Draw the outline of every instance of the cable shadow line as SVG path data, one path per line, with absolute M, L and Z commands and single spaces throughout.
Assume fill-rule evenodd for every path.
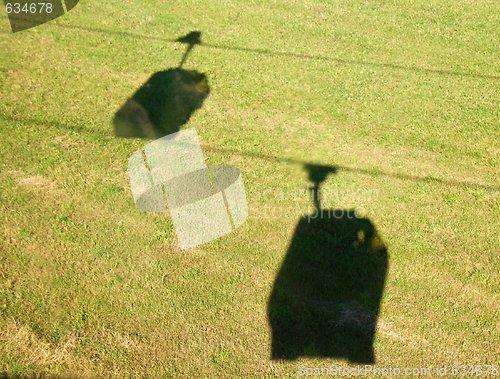
M 341 58 L 290 52 L 276 51 L 265 49 L 229 46 L 220 44 L 213 44 L 202 42 L 198 46 L 221 50 L 238 51 L 242 52 L 275 56 L 281 56 L 302 59 L 324 61 L 347 65 L 358 65 L 376 67 L 397 70 L 411 71 L 416 73 L 445 75 L 459 77 L 494 80 L 499 80 L 500 76 L 476 74 L 471 73 L 457 72 L 447 70 L 428 68 L 413 66 L 406 66 L 390 63 L 370 62 L 366 61 L 345 59 Z M 145 39 L 173 43 L 178 43 L 177 39 L 173 38 L 167 38 L 150 36 L 123 31 L 115 31 L 99 28 L 55 23 L 52 24 L 62 28 L 83 30 L 100 33 L 120 35 L 138 39 Z
M 406 174 L 382 171 L 381 170 L 373 169 L 359 168 L 341 165 L 332 165 L 331 167 L 341 171 L 349 172 L 376 177 L 383 176 L 407 181 L 433 183 L 450 186 L 477 188 L 489 191 L 500 191 L 500 186 L 496 186 L 487 184 L 468 182 L 453 180 L 448 180 L 431 176 L 418 176 Z M 224 148 L 213 147 L 202 143 L 202 147 L 207 150 L 227 154 L 233 154 L 274 162 L 307 166 L 311 165 L 327 167 L 328 166 L 320 163 L 307 161 L 288 157 L 281 157 L 253 152 L 247 152 Z
M 22 118 L 11 116 L 13 115 L 0 114 L 0 120 L 8 122 L 14 122 L 30 124 L 49 127 L 63 130 L 76 133 L 85 134 L 91 134 L 98 135 L 101 137 L 105 136 L 105 133 L 102 133 L 98 130 L 90 130 L 80 125 L 76 125 L 74 126 L 51 120 L 41 120 L 33 118 Z
M 389 177 L 402 180 L 417 182 L 435 183 L 444 185 L 461 187 L 463 186 L 491 191 L 500 191 L 500 187 L 486 184 L 448 180 L 431 176 L 424 177 L 398 173 L 385 172 L 380 170 L 350 167 L 351 166 L 335 165 L 333 167 L 338 170 L 376 177 L 381 176 Z M 253 158 L 265 160 L 274 163 L 281 163 L 308 166 L 306 165 L 325 166 L 320 163 L 296 159 L 289 157 L 279 157 L 250 151 L 248 152 L 225 148 L 214 147 L 210 145 L 202 143 L 204 149 L 218 153 L 233 154 Z M 79 133 L 97 133 L 104 137 L 107 133 L 98 133 L 98 131 L 90 130 L 81 126 L 72 126 L 59 122 L 47 120 L 48 121 L 29 118 L 18 118 L 7 115 L 0 114 L 0 120 L 24 123 L 32 123 L 38 125 L 46 126 Z

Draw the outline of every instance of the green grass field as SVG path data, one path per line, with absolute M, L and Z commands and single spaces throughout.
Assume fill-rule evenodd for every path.
M 267 311 L 273 286 L 301 216 L 312 212 L 307 177 L 299 161 L 338 167 L 323 183 L 323 207 L 359 210 L 375 226 L 387 248 L 389 262 L 374 344 L 378 367 L 440 367 L 455 364 L 499 364 L 499 263 L 500 241 L 499 174 L 500 4 L 489 0 L 322 1 L 318 0 L 151 1 L 83 0 L 75 9 L 57 20 L 13 35 L 4 8 L 0 12 L 0 377 L 224 377 L 295 377 L 300 364 L 308 367 L 351 366 L 343 359 L 298 356 L 296 360 L 271 360 L 271 332 Z M 196 127 L 209 164 L 228 163 L 241 169 L 245 183 L 249 210 L 249 220 L 230 235 L 187 251 L 180 251 L 169 214 L 145 214 L 134 207 L 127 174 L 127 158 L 148 141 L 115 137 L 111 120 L 122 104 L 156 72 L 178 66 L 186 46 L 172 41 L 193 30 L 201 30 L 203 45 L 194 47 L 183 68 L 206 73 L 211 94 L 183 128 Z

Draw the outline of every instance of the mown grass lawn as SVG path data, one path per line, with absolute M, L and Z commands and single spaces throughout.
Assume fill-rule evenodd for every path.
M 339 167 L 323 184 L 325 207 L 360 210 L 376 227 L 388 250 L 389 264 L 374 346 L 377 362 L 380 367 L 438 367 L 455 364 L 498 364 L 500 215 L 499 202 L 499 38 L 500 6 L 496 1 L 299 1 L 116 1 L 83 0 L 76 8 L 56 21 L 12 35 L 4 9 L 0 13 L 0 371 L 4 376 L 123 377 L 296 377 L 298 367 L 349 366 L 342 360 L 301 357 L 291 361 L 271 361 L 271 334 L 266 311 L 273 284 L 300 218 L 312 210 L 306 175 L 293 160 Z M 155 72 L 178 66 L 185 46 L 171 41 L 193 30 L 201 31 L 204 44 L 194 48 L 184 67 L 207 74 L 211 94 L 184 127 L 196 127 L 209 163 L 229 163 L 241 169 L 245 181 L 250 215 L 248 221 L 231 235 L 188 251 L 180 251 L 169 215 L 145 214 L 134 208 L 127 175 L 127 158 L 147 141 L 116 138 L 112 127 L 113 114 Z

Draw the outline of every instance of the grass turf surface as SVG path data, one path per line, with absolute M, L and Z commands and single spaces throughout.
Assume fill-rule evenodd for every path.
M 499 205 L 498 200 L 499 71 L 498 2 L 443 1 L 433 4 L 423 1 L 324 2 L 320 1 L 164 1 L 148 2 L 87 0 L 60 19 L 25 32 L 11 34 L 4 10 L 1 14 L 0 97 L 0 216 L 2 225 L 0 263 L 0 371 L 12 375 L 57 374 L 69 376 L 166 377 L 295 377 L 299 365 L 315 366 L 346 365 L 343 361 L 306 358 L 286 362 L 270 361 L 271 337 L 266 311 L 273 284 L 301 216 L 312 211 L 307 180 L 300 167 L 277 159 L 258 159 L 259 155 L 303 160 L 342 168 L 324 182 L 323 206 L 361 209 L 376 227 L 387 246 L 390 258 L 374 346 L 379 367 L 436 367 L 453 364 L 498 364 Z M 250 219 L 233 234 L 186 252 L 179 250 L 169 216 L 144 214 L 134 208 L 128 186 L 127 158 L 146 141 L 118 139 L 113 135 L 112 120 L 116 111 L 155 72 L 178 66 L 185 47 L 171 41 L 192 30 L 200 30 L 205 44 L 194 48 L 184 67 L 206 73 L 211 95 L 185 126 L 198 129 L 209 163 L 229 163 L 240 167 L 246 184 Z

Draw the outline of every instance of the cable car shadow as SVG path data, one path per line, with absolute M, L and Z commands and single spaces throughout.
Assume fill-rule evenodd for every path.
M 320 208 L 319 189 L 328 174 L 337 171 L 332 166 L 305 166 L 314 185 L 311 189 L 316 212 L 299 220 L 286 256 L 275 280 L 268 306 L 268 316 L 272 334 L 271 359 L 291 360 L 301 357 L 345 358 L 352 363 L 375 363 L 373 344 L 389 259 L 388 250 L 370 219 L 358 216 L 354 210 L 336 209 L 324 209 Z
M 202 106 L 210 91 L 206 75 L 194 70 L 186 70 L 182 67 L 194 46 L 201 43 L 200 32 L 191 32 L 187 35 L 179 38 L 178 41 L 187 44 L 187 48 L 178 67 L 154 73 L 147 82 L 136 91 L 115 114 L 113 122 L 114 132 L 117 137 L 156 139 L 179 131 L 182 126 L 187 123 L 194 112 Z

